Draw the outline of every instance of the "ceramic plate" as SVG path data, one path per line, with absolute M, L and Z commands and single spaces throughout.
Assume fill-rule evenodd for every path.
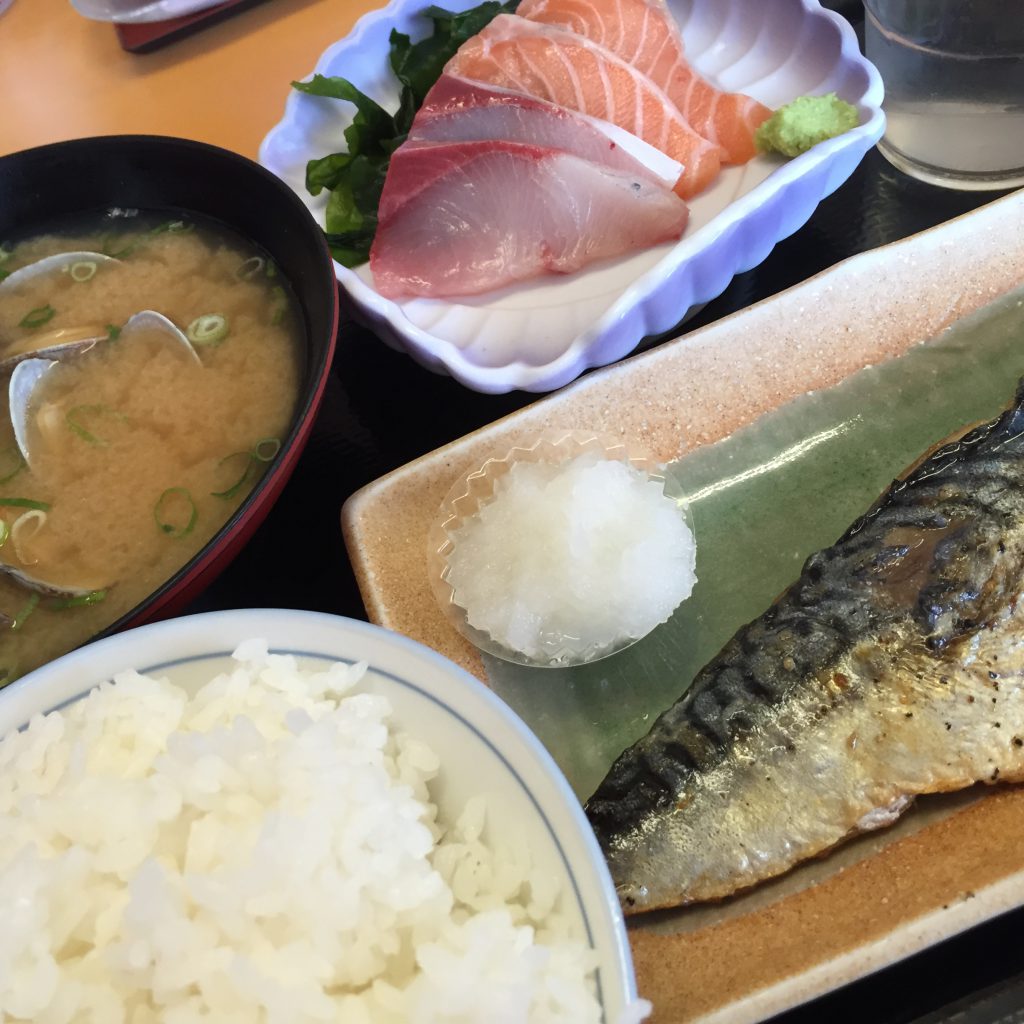
M 369 669 L 357 689 L 383 695 L 391 702 L 393 725 L 410 730 L 443 754 L 441 769 L 430 790 L 444 817 L 454 817 L 473 795 L 485 795 L 491 808 L 486 823 L 491 842 L 509 848 L 526 843 L 534 868 L 553 880 L 561 889 L 560 908 L 575 935 L 591 944 L 598 956 L 597 989 L 607 1022 L 618 1021 L 636 998 L 632 967 L 622 916 L 603 858 L 578 802 L 552 759 L 533 734 L 504 703 L 463 670 L 423 646 L 370 624 L 318 613 L 292 610 L 257 609 L 208 613 L 130 630 L 68 654 L 0 691 L 0 736 L 25 724 L 33 715 L 62 706 L 130 667 L 193 691 L 232 665 L 231 653 L 245 638 L 264 638 L 272 652 L 294 654 L 304 663 L 365 661 Z
M 820 201 L 844 181 L 883 132 L 882 85 L 876 70 L 861 56 L 851 25 L 812 0 L 667 0 L 682 29 L 688 55 L 699 70 L 722 88 L 747 93 L 773 108 L 801 95 L 834 92 L 858 107 L 859 127 L 789 162 L 761 156 L 740 167 L 726 167 L 713 185 L 691 203 L 691 220 L 682 240 L 593 265 L 572 275 L 549 276 L 483 295 L 457 300 L 414 298 L 394 302 L 375 292 L 368 265 L 351 271 L 336 264 L 338 278 L 360 319 L 384 339 L 435 371 L 448 373 L 474 390 L 496 393 L 512 390 L 548 391 L 569 382 L 586 369 L 614 362 L 633 350 L 645 337 L 664 333 L 684 319 L 689 309 L 720 295 L 734 275 L 760 264 L 778 241 L 798 230 Z M 312 199 L 304 189 L 305 162 L 343 147 L 342 132 L 352 117 L 351 104 L 292 92 L 282 120 L 266 137 L 260 149 L 260 162 L 289 182 L 323 223 L 327 193 Z M 386 63 L 391 28 L 422 37 L 424 0 L 397 0 L 360 20 L 351 34 L 327 49 L 314 70 L 325 75 L 343 75 L 388 108 L 397 106 L 398 87 Z M 477 0 L 446 0 L 448 9 L 463 10 Z

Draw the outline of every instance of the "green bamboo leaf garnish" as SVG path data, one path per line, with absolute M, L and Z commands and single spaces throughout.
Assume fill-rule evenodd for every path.
M 393 30 L 390 36 L 391 51 L 390 62 L 392 69 L 404 87 L 399 106 L 399 127 L 406 133 L 415 113 L 451 58 L 463 43 L 477 34 L 499 14 L 515 12 L 519 0 L 503 3 L 492 0 L 460 13 L 450 12 L 438 6 L 430 6 L 422 14 L 433 23 L 433 34 L 413 44 L 408 36 Z
M 377 225 L 377 211 L 390 157 L 406 137 L 417 110 L 449 60 L 466 40 L 480 32 L 496 15 L 514 12 L 520 0 L 491 0 L 460 14 L 432 5 L 422 13 L 434 24 L 431 35 L 413 44 L 409 36 L 393 30 L 390 37 L 390 65 L 402 87 L 397 111 L 392 115 L 345 78 L 316 75 L 308 82 L 292 82 L 293 87 L 306 94 L 351 102 L 356 108 L 354 119 L 344 133 L 347 150 L 309 161 L 306 171 L 306 187 L 313 196 L 327 188 L 331 193 L 325 212 L 325 233 L 334 259 L 346 266 L 353 267 L 367 261 Z

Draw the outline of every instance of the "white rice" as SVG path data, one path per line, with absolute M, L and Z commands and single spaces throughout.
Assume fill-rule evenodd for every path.
M 292 657 L 266 655 L 265 646 L 251 641 L 236 652 L 237 668 L 208 682 L 194 698 L 167 682 L 126 672 L 61 712 L 35 717 L 27 728 L 0 741 L 0 1022 L 135 1024 L 237 1024 L 444 1022 L 597 1022 L 601 1017 L 592 984 L 595 954 L 568 936 L 551 887 L 516 851 L 491 852 L 483 843 L 485 805 L 474 799 L 447 832 L 436 820 L 427 785 L 438 772 L 439 759 L 422 741 L 388 730 L 388 700 L 353 690 L 365 666 L 300 671 Z

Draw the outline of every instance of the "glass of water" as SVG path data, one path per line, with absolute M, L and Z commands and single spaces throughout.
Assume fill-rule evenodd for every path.
M 867 57 L 877 66 L 885 85 L 886 133 L 878 148 L 897 168 L 928 182 L 961 189 L 994 189 L 1024 185 L 1024 0 L 865 0 L 865 48 Z

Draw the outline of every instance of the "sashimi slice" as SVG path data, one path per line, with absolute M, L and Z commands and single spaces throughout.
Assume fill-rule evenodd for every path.
M 540 23 L 561 27 L 583 36 L 605 47 L 646 75 L 667 94 L 693 128 L 706 138 L 722 147 L 729 163 L 746 163 L 755 153 L 754 134 L 758 126 L 772 114 L 769 108 L 746 95 L 720 91 L 691 67 L 685 58 L 683 41 L 675 21 L 663 0 L 522 0 L 517 10 L 518 16 Z
M 688 217 L 688 207 L 674 192 L 642 179 L 617 172 L 556 149 L 502 141 L 440 143 L 405 142 L 392 156 L 379 208 L 379 223 L 370 255 L 375 289 L 386 297 L 470 295 L 545 273 L 570 273 L 591 262 L 680 237 Z
M 514 15 L 499 15 L 481 32 L 464 43 L 444 70 L 450 74 L 494 85 L 543 99 L 618 125 L 680 162 L 684 169 L 674 189 L 685 199 L 701 191 L 718 173 L 723 150 L 696 133 L 665 94 L 650 79 L 601 45 L 568 31 L 532 22 Z
M 615 125 L 546 101 L 497 87 L 442 74 L 425 98 L 408 135 L 410 141 L 450 142 L 504 140 L 560 149 L 609 168 L 650 180 L 672 189 L 683 170 L 679 162 Z

